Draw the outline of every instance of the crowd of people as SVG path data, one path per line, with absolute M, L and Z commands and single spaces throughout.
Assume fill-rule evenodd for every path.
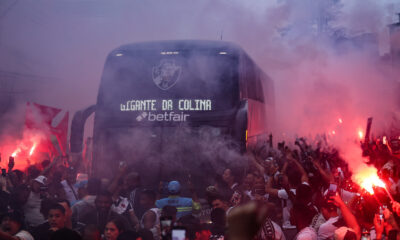
M 151 240 L 170 239 L 174 240 L 187 239 L 274 239 L 278 240 L 367 239 L 400 239 L 400 203 L 400 178 L 395 148 L 381 141 L 372 141 L 369 145 L 362 144 L 364 154 L 370 156 L 370 164 L 378 168 L 380 178 L 384 181 L 391 196 L 383 189 L 376 188 L 374 194 L 369 193 L 351 181 L 351 172 L 337 149 L 319 144 L 310 144 L 304 139 L 298 139 L 290 147 L 281 142 L 276 148 L 272 146 L 272 142 L 250 149 L 246 154 L 248 161 L 247 167 L 239 169 L 228 165 L 223 172 L 217 174 L 213 185 L 209 186 L 201 193 L 197 192 L 190 182 L 180 182 L 175 179 L 152 189 L 143 188 L 141 184 L 141 174 L 122 164 L 113 179 L 99 179 L 78 172 L 79 167 L 73 163 L 67 163 L 59 158 L 30 166 L 24 171 L 13 169 L 14 165 L 13 158 L 9 161 L 7 169 L 2 169 L 0 199 L 1 222 L 0 227 L 0 239 L 28 240 L 69 239 L 99 240 L 134 239 Z M 191 196 L 184 196 L 183 192 L 189 192 Z

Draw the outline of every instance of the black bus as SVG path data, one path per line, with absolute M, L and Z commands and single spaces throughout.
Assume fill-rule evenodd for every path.
M 153 186 L 161 180 L 169 180 L 190 174 L 199 181 L 212 181 L 212 174 L 222 170 L 226 165 L 241 162 L 241 155 L 249 144 L 254 144 L 265 140 L 274 118 L 274 94 L 272 81 L 252 60 L 241 48 L 234 44 L 221 41 L 208 41 L 187 40 L 183 41 L 167 41 L 136 43 L 122 46 L 112 51 L 108 56 L 104 67 L 97 100 L 97 104 L 83 111 L 77 112 L 73 120 L 71 132 L 71 152 L 81 152 L 84 121 L 91 113 L 95 112 L 93 136 L 93 158 L 92 169 L 95 176 L 110 176 L 118 167 L 119 162 L 125 162 L 142 175 L 143 185 Z

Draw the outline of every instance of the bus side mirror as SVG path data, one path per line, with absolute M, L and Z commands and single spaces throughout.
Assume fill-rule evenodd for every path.
M 91 114 L 95 112 L 96 108 L 96 105 L 91 105 L 91 106 L 83 110 L 76 112 L 72 120 L 71 126 L 70 147 L 70 151 L 74 153 L 78 153 L 82 152 L 83 145 L 84 129 L 85 123 L 87 119 Z

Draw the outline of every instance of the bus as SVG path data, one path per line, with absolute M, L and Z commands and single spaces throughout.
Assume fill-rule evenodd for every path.
M 84 123 L 89 115 L 94 113 L 92 174 L 98 177 L 109 177 L 116 172 L 119 164 L 127 164 L 141 175 L 143 186 L 155 186 L 161 181 L 183 178 L 190 175 L 194 182 L 206 181 L 209 185 L 216 173 L 220 173 L 227 165 L 243 163 L 242 153 L 250 146 L 266 140 L 274 119 L 274 88 L 272 80 L 260 69 L 243 49 L 232 43 L 221 41 L 189 40 L 135 43 L 121 46 L 110 52 L 104 66 L 96 104 L 82 111 L 76 113 L 72 122 L 70 143 L 71 151 L 77 153 L 82 152 L 83 134 Z

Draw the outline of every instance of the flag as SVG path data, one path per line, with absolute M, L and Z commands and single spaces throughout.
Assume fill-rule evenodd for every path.
M 67 137 L 68 131 L 69 113 L 57 108 L 52 107 L 28 102 L 26 112 L 25 125 L 26 129 L 31 130 L 41 131 L 46 138 L 41 140 L 40 147 L 42 151 L 51 153 L 53 155 L 65 155 L 67 151 Z

